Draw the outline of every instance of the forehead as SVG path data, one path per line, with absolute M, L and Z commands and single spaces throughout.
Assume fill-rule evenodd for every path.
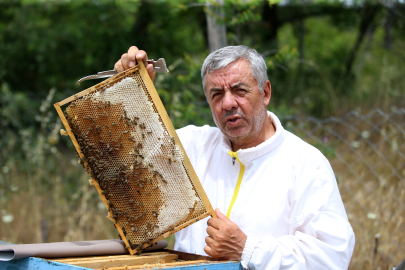
M 223 87 L 242 82 L 251 84 L 252 83 L 254 84 L 256 81 L 251 72 L 251 69 L 249 63 L 246 59 L 240 59 L 224 67 L 214 71 L 207 73 L 206 79 L 206 83 L 207 89 L 213 87 L 218 87 L 222 86 Z

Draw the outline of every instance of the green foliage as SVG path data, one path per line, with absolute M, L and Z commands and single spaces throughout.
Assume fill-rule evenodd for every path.
M 80 87 L 74 83 L 80 77 L 112 68 L 114 64 L 131 44 L 147 50 L 150 58 L 165 57 L 168 64 L 173 64 L 172 74 L 164 75 L 158 88 L 176 127 L 191 123 L 202 124 L 213 123 L 202 91 L 199 71 L 200 65 L 207 54 L 204 6 L 205 0 L 195 4 L 187 0 L 175 1 L 52 1 L 25 0 L 0 2 L 0 60 L 0 83 L 6 83 L 13 93 L 20 93 L 31 101 L 25 110 L 38 110 L 40 102 L 52 87 L 57 88 L 54 101 L 93 85 L 95 81 L 84 82 Z M 404 28 L 402 20 L 396 19 L 392 32 L 395 50 L 387 51 L 381 45 L 384 39 L 384 29 L 381 24 L 375 30 L 369 46 L 362 45 L 355 59 L 354 67 L 346 78 L 346 61 L 356 41 L 361 14 L 358 6 L 344 7 L 340 1 L 332 2 L 318 1 L 303 6 L 299 1 L 277 6 L 277 2 L 227 0 L 222 8 L 225 15 L 222 22 L 226 24 L 229 44 L 244 44 L 257 49 L 265 56 L 273 89 L 272 109 L 294 111 L 326 116 L 339 113 L 341 108 L 348 108 L 347 104 L 366 100 L 372 103 L 372 93 L 382 93 L 381 88 L 375 86 L 383 62 L 393 67 L 384 80 L 385 86 L 395 84 L 395 90 L 387 96 L 396 97 L 403 92 L 401 73 L 402 52 L 403 45 L 400 38 L 400 30 Z M 39 127 L 30 114 L 18 123 Z M 387 15 L 383 9 L 376 18 L 382 20 Z M 24 111 L 15 112 L 20 116 Z M 303 30 L 299 27 L 303 20 Z
M 262 1 L 257 0 L 249 1 L 233 0 L 229 0 L 225 2 L 224 9 L 227 11 L 225 15 L 225 19 L 224 21 L 227 25 L 231 26 L 238 25 L 242 25 L 246 23 L 256 22 L 260 21 L 261 17 L 259 11 L 260 6 L 262 5 Z
M 179 59 L 169 67 L 170 72 L 170 76 L 159 74 L 158 75 L 155 81 L 155 85 L 175 128 L 180 128 L 192 124 L 201 126 L 207 124 L 214 125 L 205 95 L 202 89 L 202 85 L 200 73 L 202 63 L 205 57 L 198 57 L 192 58 L 189 54 L 185 53 L 183 58 Z M 175 92 L 172 88 L 168 88 L 168 86 L 175 86 Z

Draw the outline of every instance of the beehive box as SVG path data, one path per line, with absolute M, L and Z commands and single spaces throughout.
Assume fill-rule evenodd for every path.
M 159 251 L 142 253 L 141 255 L 125 255 L 86 257 L 47 259 L 31 257 L 27 258 L 4 262 L 0 261 L 0 269 L 27 270 L 88 270 L 95 269 L 102 270 L 149 269 L 194 270 L 215 270 L 219 269 L 238 270 L 242 269 L 240 262 L 234 261 L 216 261 L 209 257 L 168 250 L 163 250 Z
M 138 65 L 62 101 L 54 105 L 77 151 L 80 162 L 91 176 L 90 183 L 96 187 L 108 210 L 108 218 L 112 220 L 131 255 L 138 253 L 148 246 L 208 216 L 216 216 L 214 211 L 185 152 L 163 105 L 143 64 Z M 66 107 L 63 112 L 61 105 Z

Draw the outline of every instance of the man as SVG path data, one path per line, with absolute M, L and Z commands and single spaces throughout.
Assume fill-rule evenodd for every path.
M 254 50 L 244 46 L 229 46 L 213 52 L 205 59 L 202 69 L 203 87 L 217 128 L 206 126 L 200 127 L 188 126 L 177 131 L 182 143 L 218 217 L 194 224 L 177 233 L 175 249 L 192 253 L 207 254 L 217 259 L 240 260 L 244 268 L 259 269 L 347 269 L 351 258 L 354 246 L 354 234 L 346 215 L 333 172 L 326 158 L 316 149 L 289 132 L 285 131 L 277 117 L 266 109 L 271 97 L 271 88 L 264 59 Z M 135 60 L 147 62 L 147 53 L 132 46 L 115 65 L 115 69 L 120 72 L 135 65 Z M 146 67 L 153 81 L 156 75 L 151 64 Z

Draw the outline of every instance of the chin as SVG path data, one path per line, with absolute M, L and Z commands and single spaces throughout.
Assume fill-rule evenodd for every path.
M 251 130 L 247 130 L 249 129 L 245 126 L 240 127 L 232 129 L 226 129 L 225 124 L 226 126 L 226 123 L 218 122 L 218 121 L 214 116 L 213 118 L 216 125 L 227 138 L 234 141 L 246 138 L 249 134 Z
M 227 130 L 224 128 L 221 129 L 221 130 L 223 134 L 227 137 L 231 139 L 237 140 L 239 139 L 243 139 L 249 136 L 249 131 L 245 130 L 242 127 L 241 129 L 243 130 Z

